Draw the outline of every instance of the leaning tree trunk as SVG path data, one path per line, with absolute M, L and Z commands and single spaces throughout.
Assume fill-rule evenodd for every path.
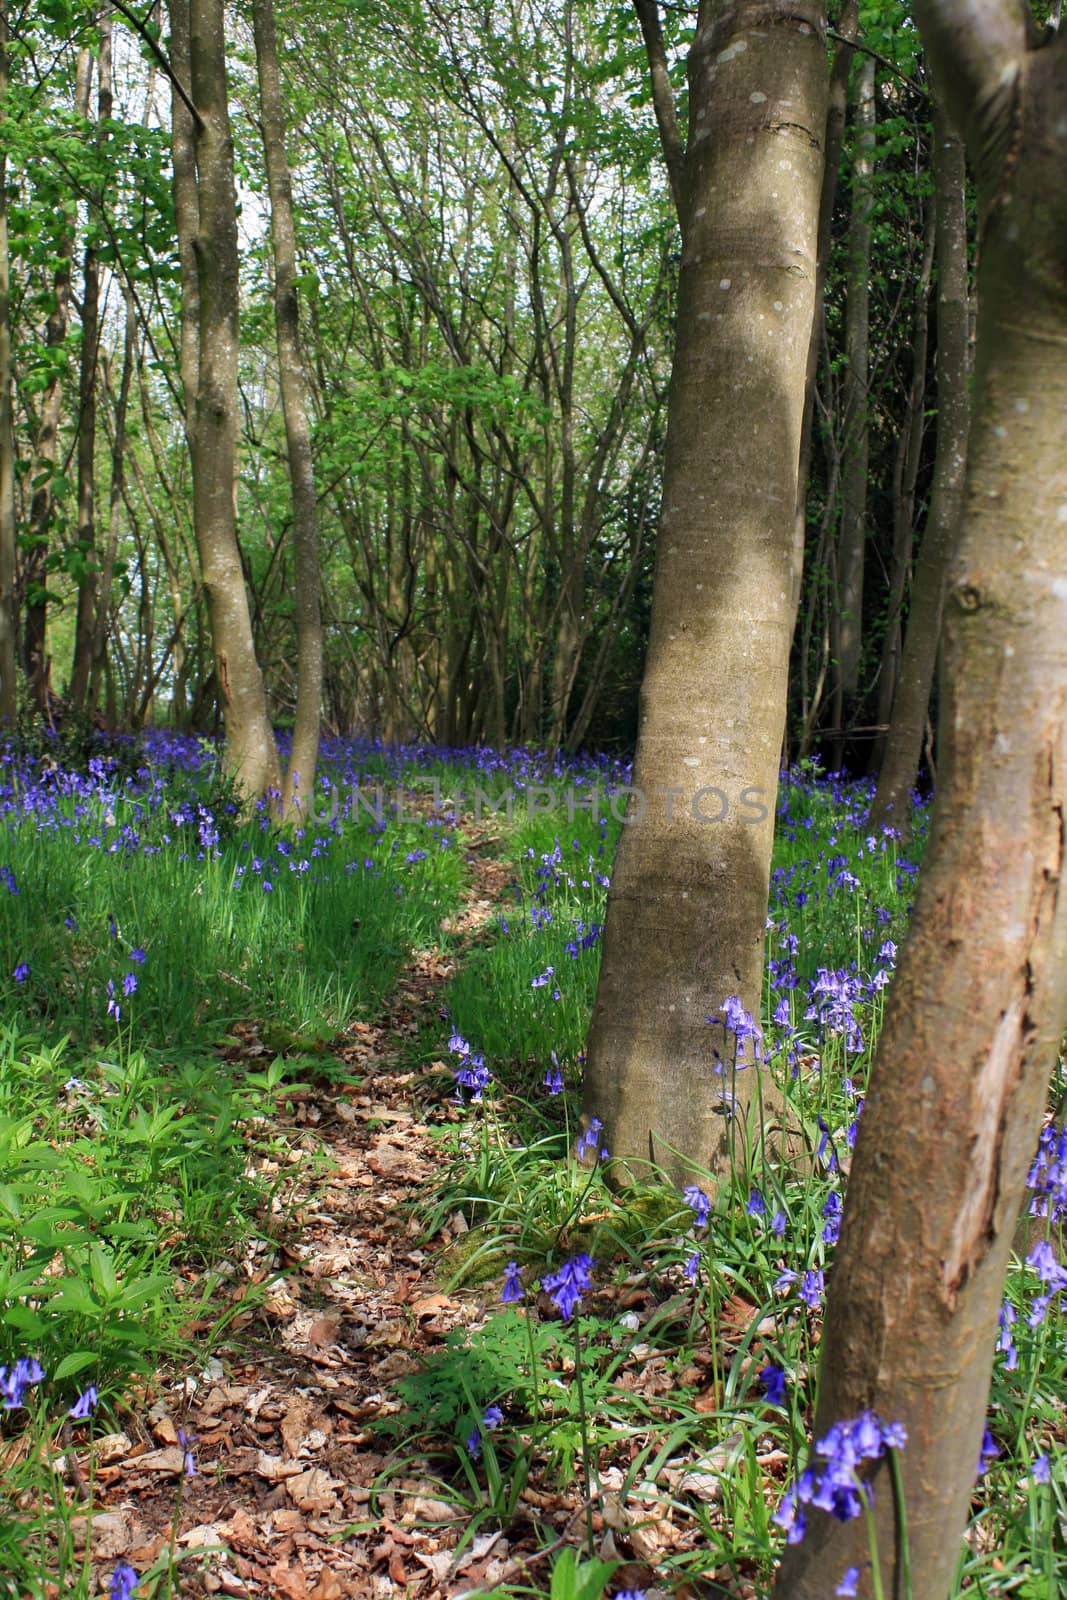
M 734 995 L 751 1014 L 760 1012 L 768 882 L 794 608 L 793 562 L 798 454 L 813 297 L 827 89 L 824 14 L 816 0 L 702 0 L 690 61 L 690 140 L 686 158 L 687 202 L 657 564 L 634 782 L 640 793 L 621 841 L 612 884 L 586 1077 L 586 1111 L 602 1119 L 609 1150 L 636 1172 L 650 1157 L 678 1175 L 692 1163 L 721 1172 L 729 1162 L 731 1121 L 719 1089 L 736 1092 L 740 1107 L 772 1094 L 754 1070 L 714 1077 L 713 1050 L 731 1064 L 734 1038 L 705 1020 Z
M 968 372 L 968 284 L 965 153 L 960 139 L 935 103 L 933 153 L 936 216 L 937 302 L 937 440 L 931 501 L 913 581 L 908 620 L 895 695 L 870 820 L 873 827 L 890 821 L 906 833 L 908 826 L 908 793 L 916 781 L 939 643 L 946 570 L 959 525 L 967 447 L 969 413 Z
M 0 138 L 0 720 L 14 720 L 17 708 L 16 661 L 17 655 L 15 462 L 13 420 L 11 321 L 10 314 L 10 264 L 6 184 L 6 147 Z M 3 122 L 8 82 L 7 49 L 7 0 L 0 0 L 0 128 Z
M 270 197 L 275 276 L 275 306 L 280 388 L 285 424 L 293 509 L 292 532 L 298 681 L 292 750 L 284 787 L 283 815 L 306 814 L 313 801 L 322 704 L 322 629 L 320 609 L 320 573 L 317 543 L 317 505 L 307 405 L 307 382 L 301 344 L 296 280 L 297 272 L 291 179 L 285 145 L 285 124 L 278 62 L 273 0 L 253 0 L 253 21 L 260 92 L 262 133 Z
M 1010 0 L 917 0 L 916 10 L 936 76 L 975 164 L 983 219 L 974 413 L 960 546 L 949 573 L 945 614 L 941 776 L 935 815 L 912 924 L 890 995 L 858 1140 L 826 1312 L 816 1433 L 869 1407 L 908 1430 L 902 1458 L 914 1595 L 940 1600 L 950 1591 L 978 1463 L 1005 1272 L 1053 1066 L 1067 1021 L 1067 896 L 1061 894 L 1067 807 L 1067 462 L 1061 425 L 1067 410 L 1067 278 L 1064 273 L 1067 197 L 1061 178 L 1067 142 L 1067 37 L 1028 50 L 1026 9 Z M 845 1571 L 869 1558 L 863 1519 L 843 1524 L 811 1508 L 805 1541 L 787 1550 L 776 1593 L 791 1600 L 823 1600 Z M 902 1595 L 904 1579 L 885 1464 L 874 1481 L 885 1594 Z M 867 1568 L 859 1592 L 873 1592 Z
M 225 765 L 244 795 L 251 800 L 280 787 L 280 768 L 261 673 L 255 654 L 247 596 L 237 543 L 235 505 L 239 270 L 233 144 L 228 111 L 223 0 L 188 0 L 190 88 L 197 115 L 194 119 L 198 214 L 195 242 L 199 297 L 197 390 L 191 440 L 194 524 L 212 634 L 216 680 L 225 718 Z

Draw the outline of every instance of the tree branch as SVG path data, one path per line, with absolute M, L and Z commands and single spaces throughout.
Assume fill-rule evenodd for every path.
M 680 223 L 684 227 L 685 190 L 684 185 L 685 151 L 678 123 L 676 103 L 670 79 L 659 13 L 659 0 L 633 0 L 634 8 L 642 31 L 649 67 L 654 111 L 676 212 Z
M 917 80 L 910 76 L 883 54 L 857 39 L 850 37 L 833 27 L 828 27 L 827 32 L 828 37 L 852 50 L 871 57 L 886 70 L 901 81 L 923 99 L 928 96 L 928 90 Z
M 149 32 L 146 25 L 147 18 L 143 21 L 125 4 L 125 0 L 111 0 L 112 5 L 124 17 L 147 45 L 161 69 L 171 82 L 193 119 L 195 126 L 200 130 L 203 126 L 203 120 L 187 90 L 175 73 L 168 59 L 157 41 Z M 155 0 L 149 10 L 149 16 L 155 4 Z

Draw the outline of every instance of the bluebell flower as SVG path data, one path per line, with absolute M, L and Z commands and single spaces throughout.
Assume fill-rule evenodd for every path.
M 746 1207 L 747 1214 L 753 1216 L 760 1216 L 766 1213 L 766 1203 L 760 1191 L 752 1187 Z
M 1011 1330 L 1017 1316 L 1015 1308 L 1006 1300 L 1001 1306 L 998 1316 L 999 1333 L 996 1346 L 997 1350 L 1005 1354 L 1005 1371 L 1016 1371 L 1018 1364 L 1018 1356 Z
M 541 1288 L 549 1295 L 559 1311 L 563 1321 L 567 1321 L 580 1305 L 581 1297 L 591 1286 L 590 1272 L 594 1262 L 587 1254 L 581 1253 L 568 1261 L 555 1273 L 547 1276 L 541 1280 Z
M 138 1574 L 134 1568 L 124 1561 L 120 1561 L 113 1574 L 111 1581 L 110 1596 L 112 1600 L 128 1600 L 138 1586 Z
M 549 1094 L 555 1096 L 562 1092 L 564 1086 L 562 1077 L 558 1067 L 549 1067 L 546 1072 L 543 1083 Z
M 18 1359 L 13 1368 L 0 1367 L 0 1394 L 4 1410 L 18 1409 L 24 1406 L 26 1390 L 43 1381 L 45 1374 L 36 1358 L 23 1358 Z
M 89 1419 L 92 1415 L 98 1402 L 98 1394 L 95 1385 L 89 1385 L 69 1410 L 68 1415 L 71 1419 L 80 1421 Z
M 783 1210 L 777 1210 L 772 1218 L 771 1227 L 772 1234 L 777 1238 L 781 1239 L 785 1235 L 787 1224 L 787 1217 Z
M 984 1429 L 977 1467 L 977 1474 L 980 1478 L 988 1466 L 1001 1452 L 988 1427 Z
M 504 1414 L 499 1406 L 491 1405 L 485 1411 L 483 1415 L 482 1426 L 486 1431 L 491 1431 L 502 1424 L 504 1420 Z
M 184 1452 L 183 1465 L 184 1475 L 188 1477 L 198 1475 L 193 1448 L 197 1441 L 197 1436 L 187 1434 L 184 1429 L 179 1427 L 177 1431 L 178 1442 Z
M 688 1259 L 685 1264 L 684 1271 L 684 1275 L 690 1282 L 695 1283 L 697 1279 L 700 1259 L 699 1252 L 694 1252 Z
M 711 1202 L 708 1196 L 696 1185 L 689 1185 L 683 1192 L 683 1197 L 685 1201 L 695 1214 L 695 1226 L 699 1228 L 706 1227 L 711 1207 Z
M 137 991 L 138 983 L 136 975 L 131 971 L 126 974 L 123 979 L 123 992 L 125 997 L 129 998 Z
M 837 1244 L 840 1232 L 843 1207 L 841 1196 L 834 1190 L 828 1197 L 821 1214 L 828 1219 L 822 1231 L 823 1242 L 830 1245 Z
M 507 1264 L 504 1275 L 504 1281 L 501 1299 L 503 1303 L 516 1303 L 524 1299 L 524 1292 L 521 1285 L 521 1275 L 520 1270 L 516 1262 L 512 1261 Z
M 1035 1458 L 1031 1465 L 1030 1476 L 1036 1484 L 1048 1484 L 1051 1479 L 1051 1466 L 1048 1454 L 1041 1454 Z
M 30 974 L 30 970 L 29 965 L 25 962 L 19 962 L 14 969 L 14 981 L 18 984 L 22 984 L 26 982 Z
M 815 1443 L 814 1452 L 826 1465 L 807 1469 L 787 1492 L 772 1519 L 786 1529 L 788 1542 L 797 1543 L 804 1535 L 803 1516 L 798 1510 L 798 1505 L 811 1503 L 842 1521 L 850 1520 L 860 1515 L 865 1505 L 873 1504 L 873 1490 L 856 1475 L 862 1461 L 880 1459 L 887 1450 L 904 1448 L 907 1436 L 900 1423 L 884 1424 L 876 1414 L 866 1411 L 854 1420 L 834 1424 L 825 1437 Z
M 835 1590 L 835 1595 L 843 1597 L 854 1597 L 857 1593 L 857 1585 L 860 1574 L 860 1568 L 852 1566 L 847 1569 L 839 1585 Z
M 646 1600 L 646 1595 L 644 1590 L 630 1589 L 617 1592 L 613 1600 Z
M 821 1304 L 824 1287 L 824 1275 L 822 1269 L 809 1269 L 804 1273 L 800 1291 L 800 1297 L 811 1311 L 818 1310 Z
M 146 957 L 146 953 L 142 948 L 138 947 L 129 952 L 129 957 L 130 961 L 138 965 L 144 964 Z
M 787 1394 L 784 1370 L 774 1363 L 770 1363 L 758 1373 L 759 1381 L 764 1389 L 767 1403 L 785 1407 Z
M 603 1125 L 598 1117 L 594 1116 L 590 1119 L 589 1128 L 581 1134 L 577 1142 L 575 1153 L 578 1160 L 582 1161 L 586 1154 L 596 1152 L 600 1145 L 599 1136 L 602 1130 Z

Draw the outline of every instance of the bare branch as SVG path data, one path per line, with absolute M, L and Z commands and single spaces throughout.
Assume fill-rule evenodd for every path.
M 659 12 L 659 0 L 632 0 L 642 33 L 649 66 L 654 111 L 676 212 L 680 223 L 684 228 L 684 176 L 685 152 L 677 117 L 677 109 L 669 74 Z
M 147 28 L 147 20 L 141 20 L 123 0 L 111 0 L 114 7 L 129 23 L 146 44 L 160 67 L 170 81 L 189 112 L 197 128 L 202 127 L 202 119 L 189 93 L 175 73 L 167 57 L 157 41 Z

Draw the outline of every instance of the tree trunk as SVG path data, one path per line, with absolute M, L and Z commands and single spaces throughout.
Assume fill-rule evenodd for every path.
M 6 184 L 6 148 L 0 138 L 0 721 L 14 720 L 17 708 L 16 659 L 17 651 L 15 474 L 15 453 L 13 421 L 10 271 Z M 6 0 L 0 0 L 0 129 L 3 121 L 8 84 L 7 41 L 8 37 Z
M 857 692 L 863 639 L 863 599 L 867 512 L 869 360 L 869 287 L 872 229 L 872 181 L 875 138 L 875 63 L 869 55 L 862 55 L 857 77 L 855 135 L 848 249 L 848 291 L 845 318 L 845 372 L 843 390 L 844 445 L 841 484 L 841 517 L 837 559 L 836 676 L 834 695 L 834 730 L 840 736 L 843 728 L 845 699 Z
M 928 359 L 930 287 L 936 248 L 936 200 L 924 218 L 924 239 L 922 261 L 916 286 L 911 351 L 911 378 L 899 423 L 893 473 L 893 543 L 886 626 L 882 642 L 877 680 L 876 730 L 867 771 L 874 775 L 880 770 L 900 666 L 902 635 L 902 613 L 912 569 L 915 535 L 916 488 L 925 432 L 926 388 Z
M 849 75 L 855 52 L 853 46 L 859 27 L 859 0 L 844 0 L 836 28 L 837 36 L 829 82 L 823 180 L 820 203 L 814 318 L 807 359 L 804 406 L 799 457 L 797 523 L 794 575 L 796 590 L 795 605 L 799 605 L 803 575 L 803 561 L 806 538 L 808 481 L 811 467 L 815 397 L 820 357 L 825 334 L 824 296 L 832 243 L 832 228 L 847 107 Z M 807 667 L 802 656 L 802 671 Z
M 63 407 L 63 393 L 60 373 L 54 372 L 42 399 L 34 463 L 35 488 L 31 503 L 28 531 L 30 540 L 22 575 L 24 601 L 24 665 L 32 700 L 41 712 L 47 709 L 49 688 L 49 665 L 46 642 L 47 614 L 47 557 L 53 509 L 52 477 L 58 457 L 59 431 Z M 72 216 L 58 244 L 58 260 L 53 279 L 53 304 L 46 326 L 46 345 L 53 351 L 65 342 L 67 335 L 75 220 Z M 85 46 L 78 52 L 75 91 L 75 110 L 78 117 L 87 115 L 91 83 L 92 57 Z
M 199 368 L 199 285 L 196 248 L 199 226 L 194 120 L 185 101 L 172 85 L 171 104 L 171 151 L 175 213 L 178 239 L 181 303 L 179 362 L 186 434 L 191 451 Z M 191 82 L 189 0 L 168 0 L 170 27 L 170 60 L 175 77 L 187 90 Z
M 255 655 L 247 596 L 237 541 L 234 496 L 236 449 L 239 272 L 233 148 L 227 100 L 224 0 L 188 0 L 190 88 L 198 116 L 194 119 L 198 222 L 194 246 L 199 288 L 199 336 L 196 399 L 191 441 L 194 522 L 211 627 L 216 680 L 225 715 L 225 766 L 247 800 L 280 788 L 280 768 L 260 669 Z M 183 7 L 175 0 L 171 20 Z
M 914 575 L 908 621 L 885 749 L 870 817 L 872 827 L 891 821 L 906 833 L 909 820 L 907 798 L 917 776 L 939 642 L 946 569 L 958 531 L 966 460 L 969 411 L 968 374 L 968 283 L 965 156 L 962 143 L 935 102 L 933 156 L 937 236 L 935 249 L 938 276 L 936 369 L 938 404 L 937 439 L 931 502 Z
M 1027 50 L 1027 11 L 1008 0 L 918 0 L 916 10 L 929 58 L 976 168 L 983 225 L 973 430 L 959 550 L 950 567 L 944 625 L 944 703 L 938 799 L 910 932 L 890 994 L 856 1149 L 826 1312 L 815 1434 L 867 1407 L 908 1430 L 902 1458 L 913 1593 L 925 1600 L 943 1600 L 950 1590 L 975 1479 L 1005 1274 L 1053 1066 L 1067 1022 L 1067 896 L 1061 895 L 1067 803 L 1067 573 L 1063 533 L 1067 520 L 1067 463 L 1061 429 L 1067 409 L 1067 283 L 1063 271 L 1067 194 L 1062 184 L 1067 94 L 1067 39 Z M 822 1600 L 846 1569 L 869 1559 L 863 1519 L 841 1523 L 812 1508 L 805 1540 L 787 1549 L 776 1593 L 791 1600 Z M 885 1464 L 873 1480 L 885 1593 L 897 1597 L 905 1586 Z M 858 1592 L 872 1594 L 869 1568 Z
M 127 286 L 123 363 L 115 409 L 111 456 L 108 534 L 93 626 L 92 663 L 88 696 L 88 704 L 94 708 L 98 703 L 100 688 L 105 675 L 107 636 L 111 604 L 111 591 L 118 548 L 125 477 L 125 459 L 128 404 L 134 363 L 135 307 L 132 292 Z
M 284 787 L 283 815 L 299 814 L 301 799 L 305 815 L 313 800 L 322 706 L 322 629 L 320 609 L 320 573 L 317 543 L 317 505 L 307 405 L 307 382 L 301 344 L 296 280 L 297 270 L 291 180 L 285 145 L 285 125 L 277 52 L 273 0 L 253 0 L 253 21 L 260 96 L 262 131 L 271 208 L 271 225 L 275 272 L 275 306 L 280 388 L 285 424 L 293 509 L 292 531 L 298 682 L 292 750 Z
M 734 995 L 757 1018 L 761 1005 L 765 916 L 794 606 L 793 566 L 799 442 L 813 305 L 827 88 L 824 15 L 816 0 L 703 0 L 689 62 L 691 136 L 686 158 L 686 214 L 657 564 L 634 782 L 641 794 L 620 844 L 611 890 L 586 1077 L 586 1111 L 603 1119 L 607 1147 L 635 1173 L 651 1158 L 678 1176 L 693 1162 L 721 1172 L 729 1161 L 734 1125 L 719 1090 L 737 1094 L 738 1109 L 772 1095 L 754 1068 L 730 1078 L 735 1042 L 720 1018 L 710 1030 L 705 1019 Z M 726 1062 L 726 1074 L 714 1077 L 714 1049 Z
M 96 612 L 97 570 L 95 503 L 96 386 L 99 330 L 99 262 L 92 234 L 93 220 L 90 212 L 88 223 L 90 237 L 85 248 L 83 276 L 82 335 L 79 388 L 77 541 L 85 567 L 79 579 L 74 648 L 70 684 L 70 700 L 75 711 L 86 709 L 92 668 Z M 109 16 L 102 16 L 99 25 L 98 93 L 97 98 L 97 150 L 102 153 L 107 139 L 106 126 L 112 115 L 112 25 Z M 105 197 L 101 193 L 100 206 L 102 211 Z

